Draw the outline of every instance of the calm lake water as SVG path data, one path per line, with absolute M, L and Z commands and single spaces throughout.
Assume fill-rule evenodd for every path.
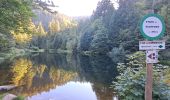
M 112 82 L 117 74 L 116 64 L 112 62 L 112 61 L 109 57 L 103 56 L 90 57 L 82 56 L 75 56 L 67 54 L 63 55 L 55 54 L 56 55 L 44 54 L 36 54 L 29 57 L 23 57 L 17 58 L 11 61 L 7 61 L 6 63 L 0 65 L 0 86 L 7 85 L 13 85 L 18 86 L 10 91 L 0 91 L 0 93 L 4 93 L 8 92 L 17 95 L 21 95 L 26 97 L 30 100 L 117 100 L 113 90 L 109 88 Z

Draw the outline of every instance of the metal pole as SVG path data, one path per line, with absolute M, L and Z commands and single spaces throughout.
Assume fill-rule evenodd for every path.
M 146 78 L 145 91 L 145 100 L 152 100 L 152 87 L 153 79 L 152 75 L 153 71 L 152 70 L 153 64 L 146 64 L 147 73 L 146 74 Z

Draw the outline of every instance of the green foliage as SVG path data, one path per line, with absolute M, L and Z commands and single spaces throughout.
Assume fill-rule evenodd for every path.
M 99 19 L 97 19 L 97 21 L 96 19 L 92 25 L 93 29 L 95 30 L 94 34 L 93 39 L 90 46 L 90 51 L 94 52 L 96 54 L 106 54 L 109 50 L 109 45 L 108 34 L 106 33 L 108 33 L 106 28 L 104 26 L 101 20 Z
M 11 50 L 9 49 L 16 46 L 16 44 L 20 44 L 19 43 L 18 41 L 26 42 L 24 41 L 30 40 L 30 34 L 35 31 L 32 28 L 31 30 L 33 22 L 30 25 L 30 21 L 33 15 L 31 7 L 31 3 L 33 3 L 29 0 L 0 0 L 0 31 L 0 35 L 3 34 L 0 37 L 0 51 L 3 52 Z M 16 47 L 21 47 L 19 46 L 17 45 L 18 46 Z
M 87 28 L 87 25 L 85 29 L 82 33 L 83 35 L 81 36 L 80 45 L 80 50 L 85 51 L 91 50 L 92 51 L 96 49 L 100 50 L 99 52 L 103 50 L 98 49 L 100 45 L 103 46 L 103 43 L 106 43 L 104 48 L 110 48 L 106 50 L 107 54 L 113 48 L 117 48 L 121 47 L 129 53 L 136 52 L 138 49 L 138 41 L 143 39 L 140 34 L 139 29 L 139 23 L 141 18 L 150 11 L 152 10 L 152 5 L 156 12 L 161 15 L 165 18 L 166 27 L 167 31 L 166 33 L 169 34 L 170 32 L 170 24 L 169 18 L 170 20 L 169 14 L 170 10 L 170 2 L 167 0 L 162 0 L 164 1 L 158 0 L 154 0 L 155 1 L 153 4 L 153 0 L 118 0 L 120 1 L 118 2 L 119 6 L 118 9 L 114 9 L 114 8 L 110 0 L 101 0 L 98 4 L 96 9 L 91 17 L 91 23 L 90 21 Z M 104 39 L 102 40 L 106 42 L 98 42 L 100 41 L 99 36 L 102 38 L 107 36 L 107 43 Z M 96 23 L 99 18 L 102 24 L 102 28 L 104 25 L 105 31 L 105 33 L 102 29 L 100 23 Z M 169 39 L 169 36 L 165 37 Z M 98 34 L 95 33 L 98 32 Z
M 97 48 L 100 51 L 98 52 L 103 52 L 101 49 L 105 50 L 104 54 L 105 54 L 111 51 L 113 47 L 114 48 L 119 48 L 120 46 L 127 51 L 133 52 L 138 50 L 137 46 L 134 45 L 138 45 L 138 42 L 137 42 L 140 38 L 139 33 L 139 29 L 138 24 L 140 20 L 140 18 L 144 11 L 142 11 L 145 4 L 144 4 L 143 0 L 120 0 L 119 3 L 119 8 L 115 10 L 110 0 L 102 0 L 102 1 L 98 3 L 97 7 L 92 16 L 90 24 L 88 28 L 85 28 L 88 30 L 85 30 L 83 35 L 81 38 L 81 42 L 80 47 L 82 47 L 85 51 L 89 50 L 89 46 L 91 51 L 96 51 Z M 137 6 L 140 5 L 140 7 Z M 100 19 L 100 23 L 99 21 Z
M 88 31 L 87 31 L 81 36 L 80 41 L 80 50 L 83 51 L 88 51 L 90 47 L 90 44 L 93 38 L 93 33 L 92 35 L 93 31 L 94 30 L 88 29 Z
M 139 38 L 139 32 L 136 30 L 139 30 L 138 26 L 139 20 L 140 22 L 141 10 L 136 5 L 137 2 L 133 0 L 121 0 L 119 3 L 119 8 L 116 10 L 114 15 L 110 21 L 109 30 L 109 36 L 111 39 L 113 48 L 114 47 L 119 47 L 120 45 L 124 47 L 125 50 L 132 51 L 136 51 L 137 49 L 138 48 L 133 46 L 137 44 L 139 44 L 135 42 L 137 42 Z M 133 50 L 132 48 L 133 47 Z
M 88 23 L 89 26 L 86 26 L 85 30 L 83 30 L 83 34 L 80 39 L 80 50 L 83 51 L 88 51 L 88 50 L 92 52 L 92 54 L 104 54 L 108 53 L 111 49 L 111 45 L 109 37 L 109 31 L 108 29 L 110 24 L 110 20 L 113 15 L 115 10 L 111 1 L 109 0 L 103 0 L 99 2 L 96 9 L 91 17 L 91 22 Z
M 94 21 L 95 20 L 101 18 L 103 23 L 104 23 L 105 26 L 108 26 L 110 24 L 110 20 L 113 14 L 115 9 L 114 8 L 112 3 L 111 0 L 103 0 L 98 2 L 96 10 L 94 11 L 91 19 Z
M 69 52 L 76 51 L 78 42 L 79 34 L 77 34 L 77 27 L 75 22 L 70 18 L 61 14 L 58 14 L 53 16 L 51 21 L 48 21 L 48 29 L 45 30 L 45 24 L 38 24 L 36 31 L 37 34 L 34 34 L 32 40 L 30 44 L 32 48 L 33 47 L 35 46 L 41 49 L 45 49 L 51 53 L 51 49 L 53 49 L 58 52 L 58 50 L 69 51 Z
M 57 7 L 52 0 L 48 0 L 47 2 L 43 0 L 32 0 L 33 2 L 33 6 L 35 9 L 39 8 L 37 9 L 42 9 L 49 12 L 53 14 L 56 14 L 57 12 L 58 11 L 53 11 L 53 9 L 51 9 Z
M 30 7 L 30 2 L 26 0 L 1 0 L 0 3 L 0 31 L 2 33 L 10 33 L 11 30 L 18 31 L 19 31 L 18 28 L 23 27 L 24 31 L 27 31 L 27 26 L 29 22 L 29 20 L 32 16 L 33 15 Z
M 139 38 L 135 32 L 130 30 L 131 29 L 123 29 L 125 30 L 121 29 L 119 32 L 119 35 L 116 40 L 118 41 L 116 42 L 126 50 L 130 51 L 131 52 L 137 51 L 138 50 L 137 46 L 138 48 L 138 43 L 139 39 L 138 41 Z
M 139 34 L 139 23 L 140 19 L 144 14 L 148 12 L 148 10 L 152 4 L 152 0 L 145 1 L 143 0 L 119 0 L 119 5 L 118 9 L 115 9 L 111 0 L 102 0 L 98 2 L 96 10 L 93 13 L 91 17 L 87 17 L 78 19 L 79 25 L 71 18 L 61 14 L 53 14 L 48 12 L 52 12 L 51 11 L 50 7 L 56 7 L 53 2 L 49 0 L 48 3 L 41 0 L 0 0 L 0 31 L 2 34 L 6 33 L 10 33 L 14 31 L 15 35 L 13 35 L 17 45 L 13 44 L 18 48 L 28 48 L 36 46 L 41 49 L 56 49 L 73 51 L 77 52 L 77 48 L 78 49 L 83 52 L 84 51 L 91 52 L 91 54 L 107 54 L 111 51 L 110 55 L 114 56 L 118 54 L 117 50 L 121 49 L 128 52 L 120 51 L 123 55 L 130 52 L 134 52 L 138 50 L 138 42 L 141 38 Z M 169 17 L 170 19 L 168 9 L 169 9 L 168 0 L 161 1 L 157 0 L 156 1 L 154 8 L 158 10 L 158 13 L 164 16 L 166 24 L 167 30 L 167 34 L 169 34 Z M 2 39 L 0 36 L 0 47 L 4 48 L 7 47 L 7 41 L 3 41 L 9 39 Z M 36 14 L 39 18 L 33 21 L 35 25 L 31 22 L 32 13 L 32 9 L 35 10 Z M 9 36 L 6 37 L 12 40 Z M 25 35 L 29 33 L 32 35 Z M 40 10 L 36 8 L 42 8 Z M 40 15 L 44 15 L 43 17 Z M 118 59 L 114 61 L 118 61 Z
M 119 95 L 121 100 L 143 100 L 144 98 L 145 81 L 146 81 L 145 75 L 146 75 L 145 59 L 144 54 L 143 52 L 138 52 L 132 55 L 129 55 L 128 60 L 128 62 L 124 64 L 125 63 L 119 63 L 118 66 L 117 66 L 120 73 L 119 77 L 118 75 L 117 77 L 117 81 L 114 81 L 112 87 L 116 90 L 117 90 L 118 95 Z M 154 73 L 153 78 L 154 76 L 153 89 L 153 99 L 157 99 L 166 100 L 170 97 L 169 92 L 170 94 L 170 87 L 164 83 L 162 79 L 161 78 L 160 73 L 160 69 L 159 72 L 157 67 L 154 67 Z
M 0 36 L 0 51 L 4 51 L 8 48 L 9 44 L 9 40 L 3 36 Z

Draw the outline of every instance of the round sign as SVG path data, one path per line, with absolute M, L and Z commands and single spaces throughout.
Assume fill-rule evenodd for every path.
M 150 40 L 154 40 L 158 39 L 163 36 L 163 35 L 165 31 L 165 25 L 164 21 L 162 17 L 156 14 L 149 14 L 145 16 L 144 17 L 141 22 L 140 26 L 140 30 L 142 34 L 146 39 Z

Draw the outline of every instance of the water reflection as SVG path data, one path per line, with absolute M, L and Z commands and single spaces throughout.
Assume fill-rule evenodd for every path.
M 113 98 L 115 94 L 113 94 L 113 90 L 109 88 L 109 86 L 113 80 L 113 79 L 117 74 L 116 64 L 113 63 L 111 59 L 105 56 L 87 57 L 83 56 L 65 55 L 59 55 L 41 54 L 37 56 L 32 56 L 23 58 L 19 58 L 15 59 L 10 67 L 10 69 L 4 69 L 0 70 L 2 72 L 0 76 L 0 81 L 1 79 L 0 85 L 5 85 L 12 84 L 18 87 L 14 89 L 7 92 L 9 92 L 16 95 L 22 95 L 27 97 L 31 100 L 87 100 L 113 100 Z M 0 65 L 0 69 L 1 67 L 3 65 Z
M 117 66 L 116 63 L 113 62 L 109 57 L 105 56 L 100 56 L 88 57 L 80 56 L 80 65 L 82 69 L 81 73 L 84 73 L 79 75 L 85 76 L 87 80 L 93 83 L 101 83 L 105 85 L 110 85 L 110 84 L 113 80 L 116 75 L 118 74 L 116 66 Z
M 70 82 L 62 86 L 59 86 L 58 88 L 51 90 L 48 92 L 44 92 L 35 96 L 30 97 L 27 99 L 32 100 L 97 100 L 95 93 L 92 89 L 92 87 L 90 83 L 87 83 L 73 82 L 74 81 Z

